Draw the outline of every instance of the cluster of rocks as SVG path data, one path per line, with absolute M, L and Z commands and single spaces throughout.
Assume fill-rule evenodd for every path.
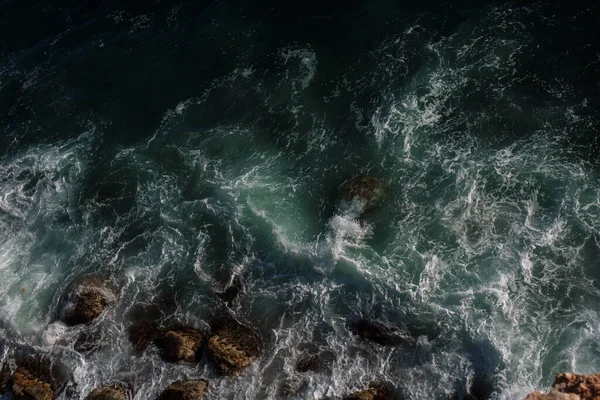
M 208 333 L 197 327 L 179 324 L 162 326 L 156 321 L 139 321 L 129 328 L 129 338 L 135 350 L 142 352 L 154 345 L 162 359 L 168 362 L 199 362 L 204 352 L 208 353 L 216 369 L 221 375 L 234 376 L 239 374 L 260 356 L 262 347 L 260 336 L 251 328 L 227 314 L 214 317 L 209 323 L 210 329 Z M 71 283 L 61 298 L 57 317 L 67 326 L 87 324 L 101 317 L 104 311 L 117 302 L 117 290 L 111 281 L 100 275 L 88 275 L 80 278 Z M 27 363 L 13 362 L 12 367 L 5 361 L 0 372 L 0 393 L 10 392 L 15 400 L 54 400 L 64 388 L 64 380 L 50 373 L 51 367 L 32 367 Z M 387 184 L 376 178 L 368 176 L 359 176 L 343 183 L 339 191 L 339 211 L 351 217 L 360 217 L 378 205 L 387 189 Z M 359 337 L 384 346 L 394 346 L 412 341 L 397 329 L 378 322 L 362 319 L 351 325 L 350 330 Z M 203 379 L 172 382 L 159 396 L 159 400 L 193 400 L 202 398 L 208 391 L 210 381 Z M 306 345 L 302 349 L 294 367 L 301 373 L 326 371 L 336 358 L 332 352 L 322 351 L 314 346 Z M 391 386 L 381 382 L 372 382 L 367 388 L 350 394 L 344 399 L 353 400 L 380 400 L 390 398 L 392 391 Z M 95 388 L 88 396 L 87 400 L 125 400 L 133 396 L 130 389 L 118 385 Z M 229 305 L 240 291 L 239 285 L 233 285 L 217 297 Z M 287 395 L 297 394 L 302 385 L 284 382 Z
M 600 373 L 588 375 L 567 373 L 560 373 L 556 375 L 551 391 L 548 393 L 543 394 L 539 392 L 534 392 L 528 395 L 525 400 L 600 400 Z

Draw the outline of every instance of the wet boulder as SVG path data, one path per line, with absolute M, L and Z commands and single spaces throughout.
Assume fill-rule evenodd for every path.
M 404 344 L 410 344 L 414 343 L 414 340 L 397 329 L 380 322 L 366 319 L 361 319 L 351 324 L 350 329 L 355 335 L 383 346 L 396 346 Z
M 157 321 L 141 321 L 132 325 L 129 329 L 129 334 L 128 336 L 131 343 L 136 351 L 144 351 L 159 338 L 161 337 L 162 331 Z
M 113 290 L 109 286 L 108 281 L 104 278 L 100 276 L 87 276 L 74 281 L 68 288 L 61 300 L 60 309 L 60 319 L 67 325 L 71 326 L 88 323 L 99 317 L 105 309 L 116 301 L 116 296 Z
M 537 392 L 532 393 L 525 399 L 530 400 L 600 400 L 600 373 L 587 375 L 582 374 L 562 373 L 556 374 L 551 393 L 544 394 Z
M 556 375 L 552 388 L 553 391 L 564 393 L 570 393 L 578 395 L 583 400 L 591 399 L 600 400 L 600 373 L 588 375 L 566 373 L 562 373 Z
M 343 183 L 339 189 L 339 208 L 342 213 L 354 217 L 359 217 L 380 205 L 387 191 L 388 187 L 387 183 L 377 178 L 371 176 L 363 175 L 353 178 Z
M 260 354 L 261 348 L 259 337 L 252 329 L 242 324 L 230 317 L 217 317 L 211 323 L 211 336 L 208 342 L 208 346 L 209 352 L 218 370 L 222 374 L 232 376 L 239 373 L 257 359 Z
M 160 396 L 158 400 L 198 400 L 204 397 L 207 392 L 209 384 L 208 380 L 188 380 L 186 381 L 178 381 L 173 383 L 166 388 Z
M 14 400 L 51 400 L 54 398 L 51 384 L 35 376 L 25 368 L 21 367 L 12 375 L 11 386 L 11 390 Z
M 368 388 L 358 391 L 352 393 L 343 398 L 345 400 L 387 400 L 391 398 L 392 392 L 391 387 L 387 383 L 381 382 L 373 382 L 369 384 Z
M 159 326 L 157 322 L 148 322 L 142 321 L 132 326 L 129 331 L 129 339 L 136 350 L 143 351 L 152 344 L 156 345 L 159 348 L 161 357 L 166 361 L 173 362 L 183 361 L 190 362 L 195 362 L 200 360 L 201 356 L 201 350 L 204 343 L 204 335 L 200 329 L 192 327 L 180 325 L 164 328 Z
M 111 386 L 104 386 L 106 387 L 101 387 L 94 390 L 87 396 L 86 400 L 126 400 L 127 398 L 125 389 L 121 387 Z
M 167 361 L 174 362 L 180 361 L 193 362 L 199 361 L 201 357 L 200 351 L 204 342 L 204 334 L 198 329 L 190 327 L 182 327 L 178 329 L 170 329 L 163 332 L 154 342 L 161 351 L 161 357 Z

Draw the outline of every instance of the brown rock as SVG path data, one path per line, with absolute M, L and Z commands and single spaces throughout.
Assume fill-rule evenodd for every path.
M 551 393 L 543 394 L 537 391 L 527 396 L 526 400 L 600 400 L 600 373 L 587 375 L 582 374 L 562 373 L 556 374 Z
M 104 309 L 115 301 L 115 295 L 112 290 L 108 287 L 107 280 L 99 276 L 88 276 L 75 281 L 70 286 L 67 290 L 62 299 L 60 313 L 60 319 L 66 324 L 71 326 L 88 323 L 100 316 Z
M 526 397 L 525 400 L 582 400 L 579 396 L 570 393 L 552 392 L 545 394 L 538 392 L 533 392 Z
M 566 373 L 561 373 L 556 375 L 552 390 L 556 392 L 577 394 L 582 400 L 600 400 L 600 374 L 585 375 Z
M 355 177 L 342 184 L 339 190 L 340 204 L 340 209 L 349 215 L 357 217 L 373 209 L 379 205 L 383 199 L 387 191 L 387 184 L 383 181 L 375 177 L 363 175 Z
M 21 367 L 17 369 L 12 378 L 11 390 L 15 400 L 53 400 L 53 392 L 50 384 L 40 380 L 32 375 L 29 371 Z
M 176 330 L 169 330 L 160 336 L 156 341 L 157 346 L 162 350 L 161 354 L 164 359 L 172 362 L 181 361 L 194 362 L 200 360 L 200 353 L 204 340 L 204 336 L 200 330 L 189 327 Z
M 125 389 L 121 387 L 107 386 L 103 387 L 97 388 L 93 391 L 87 396 L 86 400 L 126 400 L 127 398 Z
M 191 380 L 187 381 L 178 381 L 173 383 L 166 388 L 160 396 L 158 400 L 199 400 L 206 394 L 209 384 L 208 380 Z
M 257 335 L 253 330 L 246 326 L 229 317 L 221 317 L 213 320 L 211 324 L 211 336 L 208 343 L 208 349 L 219 372 L 226 375 L 236 375 L 253 362 L 260 355 L 260 341 Z
M 380 382 L 372 382 L 368 388 L 360 391 L 354 392 L 344 398 L 344 400 L 388 400 L 391 396 L 391 391 L 389 387 L 385 384 Z

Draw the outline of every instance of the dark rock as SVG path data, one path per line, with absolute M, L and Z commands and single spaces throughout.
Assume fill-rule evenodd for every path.
M 170 362 L 183 361 L 192 362 L 199 361 L 201 356 L 200 351 L 204 342 L 204 334 L 198 329 L 187 327 L 183 327 L 178 329 L 168 330 L 158 337 L 155 342 L 157 346 L 161 349 L 161 355 L 163 359 Z
M 368 388 L 360 391 L 354 392 L 345 397 L 344 396 L 344 400 L 387 400 L 391 398 L 392 392 L 391 387 L 387 383 L 379 382 L 372 382 L 368 387 Z
M 141 321 L 136 323 L 129 328 L 129 339 L 133 346 L 135 350 L 139 351 L 143 351 L 149 347 L 156 340 L 162 336 L 162 332 L 159 326 L 158 322 L 152 321 Z
M 405 344 L 410 344 L 415 343 L 413 339 L 404 335 L 397 329 L 386 325 L 380 322 L 362 319 L 354 323 L 350 326 L 352 332 L 356 335 L 383 346 L 395 346 Z
M 242 284 L 239 278 L 234 278 L 233 283 L 222 292 L 218 293 L 217 296 L 230 307 L 233 303 L 233 302 L 237 297 L 242 289 Z
M 227 375 L 236 375 L 253 362 L 260 354 L 260 340 L 257 334 L 250 328 L 242 324 L 230 317 L 221 317 L 213 319 L 211 323 L 211 336 L 208 343 L 208 349 L 216 366 L 220 373 Z
M 207 380 L 190 380 L 188 381 L 178 381 L 173 383 L 166 388 L 160 396 L 158 400 L 198 400 L 204 397 L 208 389 L 209 383 Z
M 326 351 L 326 352 L 315 353 L 313 352 L 307 352 L 300 355 L 297 360 L 295 367 L 297 371 L 302 373 L 309 372 L 322 372 L 328 369 L 335 360 L 335 355 L 331 352 Z
M 2 368 L 0 371 L 0 394 L 4 394 L 8 390 L 11 373 L 10 368 L 7 361 L 5 360 L 2 364 Z
M 381 202 L 386 194 L 388 185 L 383 181 L 375 177 L 362 175 L 355 177 L 347 181 L 340 186 L 339 193 L 340 200 L 339 205 L 341 211 L 353 217 L 358 217 L 365 213 L 377 207 Z
M 105 278 L 98 276 L 88 276 L 77 280 L 71 284 L 62 298 L 60 312 L 60 319 L 66 324 L 71 326 L 88 323 L 100 316 L 107 306 L 115 302 L 115 294 L 109 287 Z
M 12 377 L 11 387 L 11 391 L 15 400 L 50 400 L 54 399 L 51 384 L 36 377 L 26 369 L 20 366 Z
M 86 400 L 126 400 L 127 398 L 125 389 L 121 387 L 109 386 L 97 388 L 93 391 L 87 396 Z

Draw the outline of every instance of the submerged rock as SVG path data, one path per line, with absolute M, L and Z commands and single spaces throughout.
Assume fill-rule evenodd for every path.
M 339 195 L 340 199 L 339 203 L 340 211 L 354 217 L 359 217 L 365 213 L 377 207 L 382 201 L 387 191 L 388 185 L 383 181 L 375 177 L 363 175 L 352 178 L 341 185 L 339 189 Z
M 600 400 L 600 373 L 587 375 L 582 374 L 562 373 L 556 374 L 551 393 L 544 394 L 537 392 L 532 393 L 525 398 L 528 400 Z
M 290 397 L 295 396 L 301 391 L 306 384 L 306 382 L 295 377 L 288 377 L 281 381 L 278 391 L 278 398 L 286 398 Z
M 51 400 L 54 398 L 52 388 L 50 383 L 44 381 L 33 375 L 26 368 L 21 367 L 12 375 L 11 387 L 11 391 L 15 400 Z
M 166 388 L 160 396 L 158 400 L 197 400 L 203 398 L 208 389 L 209 383 L 207 380 L 189 380 L 187 381 L 178 381 L 173 383 Z
M 360 391 L 354 392 L 344 397 L 344 400 L 387 400 L 391 398 L 392 391 L 388 384 L 381 382 L 373 382 L 369 384 L 368 388 Z
M 127 398 L 125 389 L 121 387 L 108 386 L 98 388 L 93 391 L 87 396 L 86 400 L 126 400 Z
M 101 328 L 95 328 L 97 329 L 88 330 L 88 329 L 80 331 L 77 335 L 73 344 L 73 348 L 78 352 L 83 353 L 91 353 L 99 350 L 107 346 L 110 339 L 106 339 L 103 332 Z
M 204 342 L 204 335 L 199 329 L 188 327 L 183 327 L 178 329 L 168 330 L 158 337 L 155 342 L 157 346 L 161 349 L 161 355 L 164 360 L 172 362 L 181 361 L 194 362 L 200 360 L 201 355 L 200 351 Z
M 383 346 L 395 346 L 403 344 L 410 344 L 414 342 L 411 338 L 404 335 L 398 330 L 380 322 L 365 319 L 361 319 L 350 326 L 352 332 L 356 335 Z
M 335 360 L 335 354 L 331 352 L 327 351 L 323 352 L 307 351 L 300 355 L 297 360 L 295 367 L 297 371 L 302 373 L 309 372 L 322 372 L 328 369 Z
M 260 354 L 260 341 L 258 335 L 250 328 L 242 324 L 230 317 L 220 317 L 214 319 L 211 324 L 211 336 L 208 342 L 208 349 L 215 364 L 220 373 L 226 375 L 236 375 L 258 358 Z
M 116 299 L 114 292 L 108 287 L 108 282 L 105 278 L 98 276 L 88 276 L 77 280 L 71 284 L 62 298 L 60 308 L 60 319 L 66 324 L 71 326 L 88 323 L 100 316 L 106 307 L 114 303 Z

